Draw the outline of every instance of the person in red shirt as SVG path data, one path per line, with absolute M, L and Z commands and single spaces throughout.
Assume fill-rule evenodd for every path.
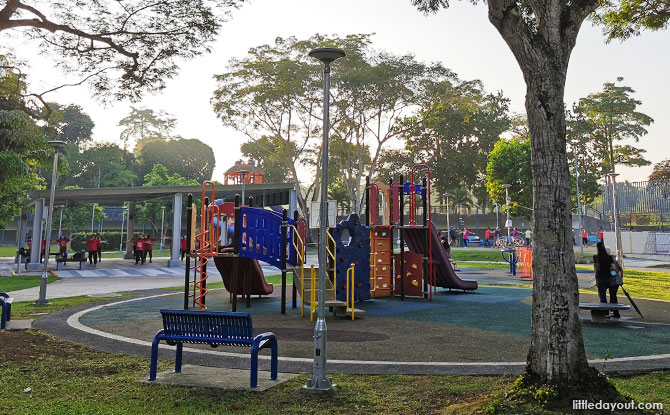
M 187 237 L 185 234 L 180 241 L 180 246 L 181 260 L 183 261 L 187 252 Z
M 491 239 L 491 231 L 488 225 L 485 234 L 486 246 L 491 246 L 493 245 Z
M 582 245 L 584 246 L 588 246 L 588 235 L 587 231 L 583 228 L 581 229 Z
M 91 264 L 95 266 L 97 266 L 98 259 L 97 252 L 98 243 L 96 237 L 92 234 L 86 243 L 88 248 L 88 256 L 89 264 Z
M 64 236 L 66 235 L 61 235 L 59 239 L 55 240 L 59 246 L 59 252 L 61 256 L 65 256 L 63 255 L 67 253 L 67 246 L 70 241 L 70 239 L 66 237 Z
M 152 260 L 152 244 L 157 240 L 153 238 L 148 234 L 147 233 L 144 239 L 144 255 L 145 259 L 148 253 L 149 261 L 151 264 Z
M 598 237 L 600 241 L 604 243 L 604 232 L 602 228 L 603 227 L 600 227 L 598 233 Z
M 144 265 L 146 260 L 146 253 L 144 250 L 144 244 L 145 244 L 144 240 L 140 235 L 136 240 L 135 244 L 136 248 L 135 252 L 136 252 L 135 258 L 136 260 L 136 264 L 140 263 L 140 260 L 142 265 Z
M 95 238 L 97 242 L 97 248 L 96 250 L 98 261 L 101 262 L 102 245 L 103 241 L 102 241 L 99 233 L 95 233 Z

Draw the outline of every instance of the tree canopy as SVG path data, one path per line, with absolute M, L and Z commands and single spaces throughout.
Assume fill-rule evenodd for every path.
M 654 165 L 653 170 L 648 179 L 651 181 L 656 180 L 670 180 L 670 157 Z
M 212 148 L 208 145 L 196 139 L 177 139 L 166 141 L 153 141 L 145 144 L 138 156 L 141 164 L 139 174 L 143 177 L 153 171 L 156 165 L 160 165 L 164 166 L 169 174 L 175 174 L 200 183 L 207 180 L 211 180 L 215 165 L 215 156 Z
M 165 87 L 165 80 L 176 75 L 180 60 L 193 58 L 209 51 L 210 45 L 215 38 L 228 11 L 241 4 L 244 0 L 209 0 L 191 1 L 169 0 L 138 0 L 116 1 L 105 0 L 83 3 L 77 0 L 65 0 L 54 2 L 42 2 L 14 0 L 6 0 L 0 11 L 0 35 L 10 32 L 21 35 L 24 41 L 34 41 L 43 52 L 52 57 L 60 68 L 79 77 L 79 83 L 87 83 L 95 95 L 104 100 L 114 100 L 126 98 L 137 100 L 146 92 L 157 91 Z M 33 93 L 33 104 L 45 104 L 42 95 L 48 91 Z M 49 90 L 57 89 L 62 86 L 55 86 Z
M 646 150 L 627 144 L 623 145 L 615 143 L 625 140 L 637 142 L 648 133 L 646 128 L 653 123 L 653 119 L 637 109 L 642 103 L 631 95 L 635 92 L 631 87 L 611 82 L 605 82 L 602 91 L 590 94 L 578 101 L 568 119 L 568 137 L 578 141 L 582 152 L 586 153 L 600 164 L 601 177 L 610 172 L 615 170 L 616 165 L 643 166 L 651 164 L 643 157 Z M 622 77 L 617 79 L 618 83 L 622 81 Z
M 510 213 L 515 216 L 532 216 L 533 195 L 532 190 L 531 148 L 529 139 L 515 138 L 510 140 L 502 139 L 495 143 L 494 147 L 489 155 L 486 170 L 486 188 L 493 202 L 500 205 L 504 210 L 506 206 L 506 194 L 503 184 L 510 184 L 509 193 L 510 197 L 509 204 Z
M 670 17 L 670 2 L 662 0 L 658 1 L 634 0 L 617 0 L 611 1 L 603 2 L 603 6 L 598 12 L 594 18 L 595 21 L 603 24 L 603 31 L 609 39 L 626 39 L 632 36 L 636 36 L 640 34 L 642 30 L 663 30 L 668 28 Z
M 139 108 L 131 106 L 131 110 L 129 114 L 120 121 L 118 125 L 124 128 L 120 134 L 120 138 L 123 144 L 124 149 L 134 148 L 134 150 L 139 152 L 145 144 L 155 141 L 167 140 L 174 137 L 173 133 L 176 123 L 176 119 L 169 113 L 162 111 L 157 112 L 151 109 L 143 107 Z M 132 148 L 127 146 L 132 143 Z
M 218 84 L 212 102 L 215 111 L 224 124 L 245 133 L 249 139 L 249 145 L 245 146 L 248 155 L 255 154 L 263 167 L 283 172 L 285 179 L 301 184 L 305 192 L 299 195 L 299 203 L 304 212 L 309 196 L 314 200 L 319 197 L 322 76 L 322 65 L 307 55 L 312 48 L 323 46 L 341 47 L 347 51 L 347 57 L 333 64 L 331 117 L 332 135 L 340 138 L 347 145 L 342 147 L 356 152 L 354 164 L 370 156 L 370 162 L 364 167 L 349 171 L 349 163 L 334 163 L 338 170 L 332 179 L 337 180 L 353 173 L 352 177 L 340 181 L 351 198 L 353 210 L 360 209 L 362 179 L 365 175 L 374 174 L 384 146 L 391 140 L 402 135 L 401 121 L 410 112 L 429 83 L 453 77 L 451 72 L 439 65 L 429 65 L 418 62 L 410 55 L 399 56 L 373 50 L 370 45 L 370 35 L 362 34 L 343 37 L 328 37 L 317 35 L 305 40 L 277 38 L 274 45 L 263 45 L 249 50 L 248 58 L 231 60 L 226 72 L 216 77 Z M 264 150 L 270 142 L 280 151 L 274 152 Z M 303 171 L 308 171 L 311 177 L 306 177 Z

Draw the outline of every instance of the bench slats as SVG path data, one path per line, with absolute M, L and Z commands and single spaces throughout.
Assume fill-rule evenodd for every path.
M 168 337 L 177 336 L 190 338 L 189 340 L 206 343 L 209 342 L 199 339 L 220 340 L 231 343 L 235 340 L 240 340 L 240 345 L 247 345 L 247 342 L 254 342 L 253 329 L 250 314 L 244 313 L 208 312 L 169 310 L 160 310 L 163 317 L 164 329 L 164 335 Z

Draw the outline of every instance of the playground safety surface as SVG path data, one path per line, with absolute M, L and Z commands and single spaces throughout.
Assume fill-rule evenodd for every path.
M 476 292 L 459 292 L 440 289 L 431 301 L 424 299 L 381 298 L 357 303 L 357 308 L 365 309 L 365 316 L 355 320 L 334 317 L 327 312 L 329 370 L 356 373 L 469 373 L 482 374 L 515 373 L 523 368 L 530 337 L 531 290 L 517 287 L 481 286 Z M 36 322 L 36 327 L 59 336 L 110 351 L 148 356 L 149 345 L 155 334 L 162 326 L 158 310 L 162 308 L 182 309 L 183 293 L 153 290 L 133 293 L 139 297 L 112 301 L 102 306 L 78 308 L 46 316 Z M 650 300 L 635 300 L 645 315 L 643 320 L 633 312 L 626 313 L 621 320 L 600 324 L 591 323 L 588 313 L 583 313 L 583 334 L 587 354 L 590 359 L 607 359 L 596 363 L 607 370 L 622 372 L 670 367 L 670 337 L 670 303 Z M 280 350 L 280 371 L 311 371 L 314 323 L 309 320 L 309 308 L 305 308 L 305 317 L 300 317 L 300 298 L 296 309 L 291 309 L 290 288 L 286 315 L 280 315 L 280 286 L 276 285 L 273 296 L 252 299 L 252 308 L 246 308 L 243 301 L 238 301 L 238 311 L 248 312 L 253 316 L 254 332 L 272 331 L 278 336 Z M 191 346 L 185 349 L 187 363 L 240 368 L 248 367 L 248 352 L 239 348 L 225 347 Z M 209 311 L 230 311 L 229 294 L 224 290 L 211 290 L 207 297 Z M 160 358 L 173 358 L 174 353 L 167 347 L 161 350 Z M 581 294 L 580 301 L 598 301 L 595 295 Z M 479 279 L 475 273 L 466 273 L 463 278 Z M 628 302 L 622 295 L 619 302 Z

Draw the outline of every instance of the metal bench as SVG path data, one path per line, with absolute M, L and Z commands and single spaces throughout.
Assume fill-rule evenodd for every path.
M 79 258 L 75 259 L 73 255 L 69 257 L 65 258 L 57 256 L 55 260 L 57 265 L 57 270 L 63 270 L 66 263 L 71 262 L 79 262 L 79 270 L 83 270 L 87 269 L 87 260 L 85 255 L 82 251 Z
M 0 307 L 1 311 L 0 324 L 0 329 L 6 329 L 6 322 L 11 321 L 11 306 L 14 299 L 4 292 L 0 292 Z
M 589 302 L 580 302 L 579 305 L 580 309 L 587 310 L 591 311 L 591 316 L 592 322 L 597 323 L 606 323 L 606 317 L 610 311 L 626 311 L 630 310 L 630 305 L 624 304 L 611 303 Z
M 151 361 L 149 381 L 156 380 L 156 372 L 159 341 L 164 340 L 170 345 L 176 345 L 175 373 L 181 372 L 183 343 L 208 344 L 213 347 L 220 345 L 251 347 L 250 388 L 257 388 L 258 355 L 259 351 L 267 347 L 271 347 L 271 380 L 277 380 L 278 350 L 276 336 L 270 332 L 263 333 L 254 337 L 251 316 L 246 313 L 170 310 L 160 309 L 163 320 L 163 329 L 158 331 L 152 343 Z

